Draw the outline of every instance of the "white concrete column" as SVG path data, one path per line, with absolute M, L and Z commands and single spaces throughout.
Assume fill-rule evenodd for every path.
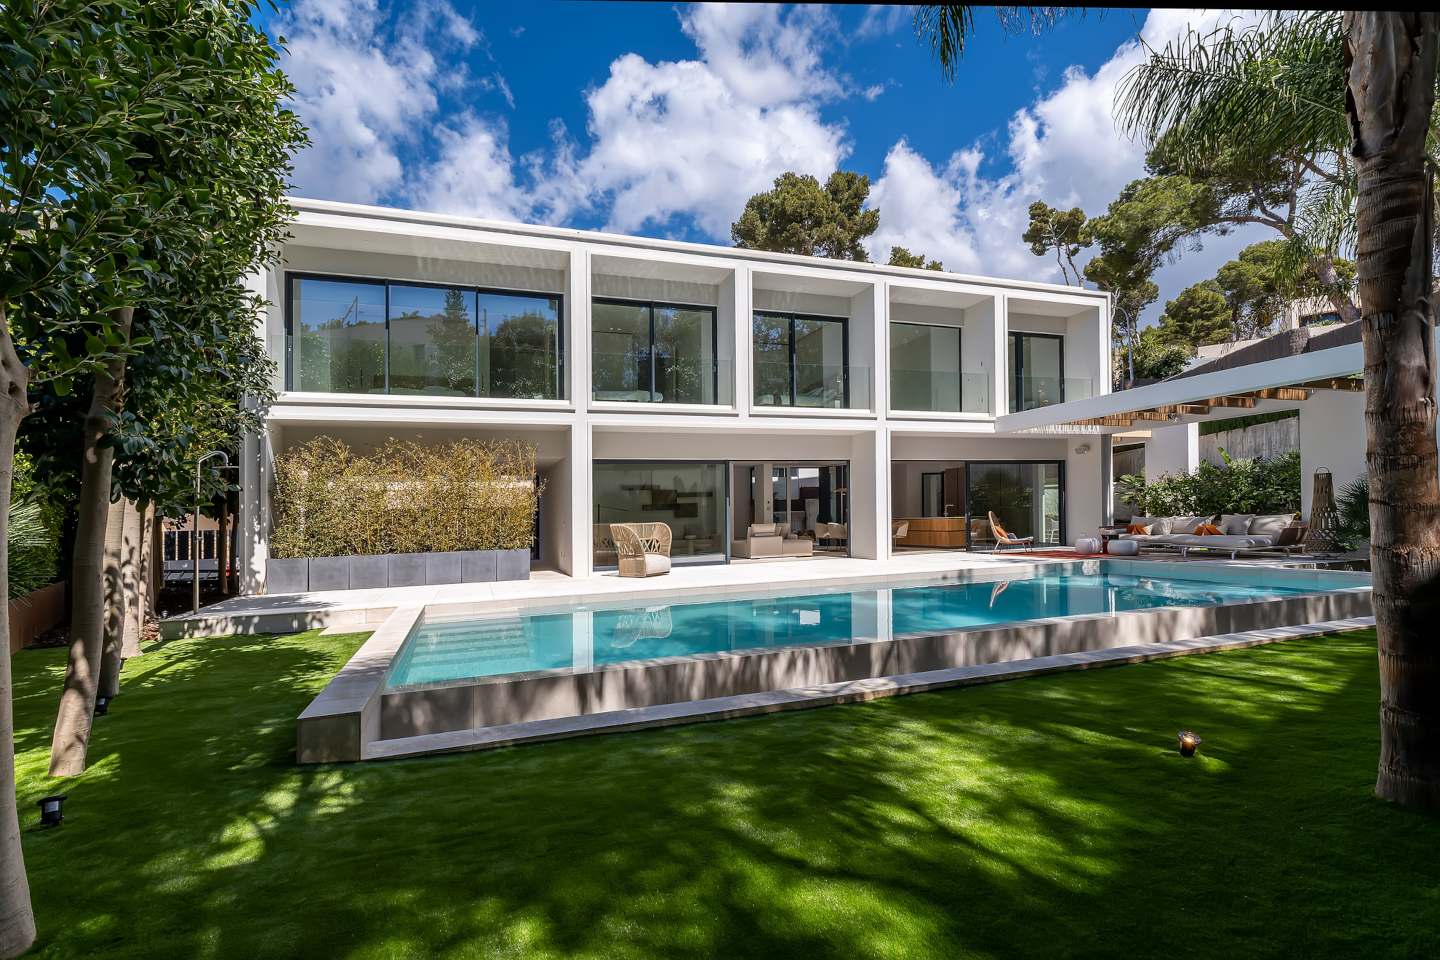
M 1315 471 L 1323 467 L 1331 472 L 1334 491 L 1337 496 L 1345 486 L 1367 472 L 1365 423 L 1364 418 L 1365 393 L 1361 392 L 1314 390 L 1299 409 L 1299 437 L 1301 457 L 1301 514 L 1307 518 L 1311 515 Z
M 992 415 L 999 416 L 1008 413 L 1010 381 L 1007 351 L 1008 343 L 1008 297 L 1000 292 L 995 298 L 993 313 L 989 327 L 991 334 L 988 343 L 983 343 L 988 349 L 988 359 L 991 372 L 990 393 Z
M 239 482 L 239 506 L 236 522 L 236 532 L 239 561 L 238 576 L 240 593 L 247 595 L 257 594 L 263 589 L 264 573 L 260 539 L 261 521 L 261 473 L 260 458 L 261 440 L 259 434 L 247 432 L 241 439 L 238 464 Z
M 851 556 L 868 559 L 885 559 L 889 557 L 888 514 L 889 457 L 886 430 L 877 430 L 854 435 L 850 460 L 850 509 L 849 542 Z
M 752 345 L 753 321 L 752 275 L 750 267 L 741 263 L 735 267 L 730 282 L 721 285 L 720 308 L 722 321 L 728 310 L 731 321 L 730 349 L 721 351 L 722 363 L 728 357 L 731 368 L 728 372 L 723 365 L 720 372 L 722 383 L 728 375 L 733 385 L 733 402 L 742 417 L 748 416 L 753 403 L 753 382 L 752 375 L 753 349 Z
M 1145 480 L 1152 483 L 1166 474 L 1194 473 L 1200 462 L 1198 424 L 1191 423 L 1151 428 L 1151 438 L 1145 442 Z
M 568 568 L 566 554 L 562 545 L 561 556 L 562 570 L 575 578 L 589 577 L 593 571 L 593 533 L 594 515 L 592 444 L 591 430 L 588 421 L 582 418 L 570 429 L 568 455 L 569 519 Z
M 1099 453 L 1101 461 L 1101 525 L 1111 525 L 1114 521 L 1114 483 L 1113 438 L 1110 434 L 1102 434 L 1099 438 Z
M 566 371 L 567 397 L 579 412 L 588 409 L 591 397 L 591 351 L 590 342 L 591 320 L 590 258 L 588 250 L 581 248 L 572 250 L 566 279 Z

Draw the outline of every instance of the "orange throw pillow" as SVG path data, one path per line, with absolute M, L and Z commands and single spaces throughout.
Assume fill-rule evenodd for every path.
M 1127 529 L 1127 534 L 1132 535 L 1147 535 L 1150 529 L 1148 526 L 1136 523 L 1131 523 Z
M 1010 534 L 1002 527 L 997 523 L 993 525 L 995 534 L 1001 539 L 1010 539 Z
M 1195 535 L 1204 536 L 1217 536 L 1222 535 L 1222 531 L 1214 524 L 1206 523 L 1198 526 L 1194 531 Z

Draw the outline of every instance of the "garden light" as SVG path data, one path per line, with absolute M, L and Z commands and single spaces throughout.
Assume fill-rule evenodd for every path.
M 38 802 L 41 812 L 41 826 L 51 827 L 59 825 L 63 820 L 63 804 L 68 795 L 53 795 L 42 798 Z
M 1182 757 L 1190 757 L 1194 755 L 1198 746 L 1202 741 L 1198 735 L 1190 731 L 1182 731 L 1177 734 L 1179 745 L 1179 752 Z

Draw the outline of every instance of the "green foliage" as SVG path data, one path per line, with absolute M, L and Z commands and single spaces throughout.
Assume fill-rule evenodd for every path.
M 8 594 L 11 599 L 21 597 L 56 580 L 59 566 L 59 534 L 62 518 L 59 507 L 55 504 L 51 491 L 37 481 L 32 460 L 17 455 L 8 516 L 8 557 L 9 573 Z
M 943 264 L 937 260 L 927 260 L 923 253 L 912 253 L 906 248 L 902 246 L 892 246 L 889 257 L 888 265 L 893 266 L 940 271 L 944 270 Z
M 1227 513 L 1282 513 L 1299 510 L 1301 497 L 1300 459 L 1298 450 L 1274 459 L 1233 459 L 1222 450 L 1223 466 L 1204 461 L 1193 474 L 1168 474 L 1149 484 L 1143 476 L 1134 474 L 1121 477 L 1117 482 L 1117 495 L 1145 516 L 1212 515 Z
M 1082 273 L 1073 260 L 1086 243 L 1086 214 L 1078 206 L 1064 212 L 1037 200 L 1029 206 L 1029 224 L 1022 238 L 1035 256 L 1048 256 L 1052 250 L 1066 284 L 1081 285 Z
M 1296 418 L 1299 414 L 1299 410 L 1286 410 L 1217 420 L 1202 421 L 1199 425 L 1199 436 L 1208 436 L 1232 430 L 1238 430 L 1273 422 Z
M 529 548 L 533 542 L 533 524 L 542 487 L 536 480 L 534 447 L 517 441 L 482 441 L 466 439 L 435 446 L 391 439 L 371 456 L 356 455 L 343 441 L 320 436 L 276 459 L 275 527 L 270 544 L 276 558 L 374 555 L 404 553 Z
M 1224 295 L 1233 317 L 1233 329 L 1238 340 L 1265 335 L 1283 319 L 1290 300 L 1302 297 L 1326 297 L 1329 287 L 1310 273 L 1296 274 L 1289 244 L 1283 240 L 1269 240 L 1246 246 L 1237 257 L 1218 268 L 1215 282 Z M 1333 258 L 1332 263 L 1339 288 L 1347 292 L 1354 286 L 1355 264 L 1342 258 Z
M 1342 487 L 1336 498 L 1339 526 L 1338 532 L 1339 538 L 1347 550 L 1359 549 L 1371 536 L 1369 505 L 1368 476 L 1363 474 Z
M 1168 345 L 1180 347 L 1192 352 L 1200 345 L 1219 343 L 1228 339 L 1233 328 L 1230 306 L 1216 281 L 1210 280 L 1189 286 L 1173 299 L 1167 302 L 1157 328 L 1159 341 Z
M 822 186 L 814 176 L 787 172 L 776 179 L 771 190 L 755 194 L 748 200 L 741 216 L 732 226 L 732 237 L 737 247 L 843 260 L 868 261 L 862 242 L 875 232 L 879 224 L 879 210 L 863 208 L 871 187 L 868 176 L 846 171 L 835 171 Z
M 1190 351 L 1182 347 L 1164 343 L 1156 327 L 1143 329 L 1136 341 L 1133 352 L 1134 377 L 1138 380 L 1163 379 L 1182 372 L 1188 365 L 1191 358 Z

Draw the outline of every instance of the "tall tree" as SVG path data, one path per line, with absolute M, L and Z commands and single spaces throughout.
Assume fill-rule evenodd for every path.
M 1157 342 L 1165 345 L 1180 347 L 1191 353 L 1201 345 L 1223 342 L 1229 338 L 1233 330 L 1231 307 L 1219 286 L 1213 279 L 1189 286 L 1175 297 L 1167 302 L 1156 329 Z
M 1440 809 L 1440 649 L 1434 627 L 1440 611 L 1440 478 L 1436 439 L 1436 339 L 1434 293 L 1434 168 L 1427 169 L 1427 139 L 1432 136 L 1440 13 L 1351 11 L 1344 16 L 1345 101 L 1357 178 L 1357 263 L 1365 363 L 1367 459 L 1369 483 L 1373 601 L 1379 640 L 1381 753 L 1375 792 L 1384 799 L 1411 806 Z
M 1022 238 L 1036 256 L 1048 256 L 1052 250 L 1066 285 L 1082 286 L 1082 275 L 1074 259 L 1087 244 L 1084 238 L 1087 221 L 1084 211 L 1077 207 L 1063 211 L 1037 200 L 1029 206 L 1029 224 Z
M 887 265 L 937 271 L 944 271 L 944 266 L 939 260 L 927 259 L 923 253 L 913 253 L 903 246 L 892 246 Z
M 837 170 L 821 185 L 814 176 L 787 172 L 776 179 L 771 190 L 753 195 L 747 202 L 741 216 L 732 226 L 732 238 L 737 247 L 843 260 L 868 261 L 863 242 L 879 228 L 879 210 L 863 208 L 869 194 L 870 183 L 867 175 Z
M 135 243 L 115 256 L 118 272 L 128 280 L 155 324 L 154 334 L 172 343 L 214 329 L 213 313 L 254 307 L 242 280 L 269 256 L 283 238 L 291 210 L 284 201 L 292 151 L 305 141 L 295 116 L 280 106 L 293 89 L 275 66 L 276 54 L 266 35 L 250 22 L 251 4 L 240 0 L 152 0 L 125 24 L 140 53 L 119 66 L 144 81 L 154 78 L 166 100 L 158 108 L 171 122 L 163 139 L 141 129 L 128 136 L 115 162 L 139 188 L 137 202 L 127 210 Z M 101 662 L 105 617 L 105 531 L 111 502 L 114 449 L 105 439 L 123 409 L 127 356 L 122 353 L 96 371 L 84 426 L 81 485 L 73 563 L 70 655 L 52 742 L 51 776 L 73 776 L 84 770 Z M 120 345 L 129 345 L 133 307 L 117 306 L 112 328 Z

